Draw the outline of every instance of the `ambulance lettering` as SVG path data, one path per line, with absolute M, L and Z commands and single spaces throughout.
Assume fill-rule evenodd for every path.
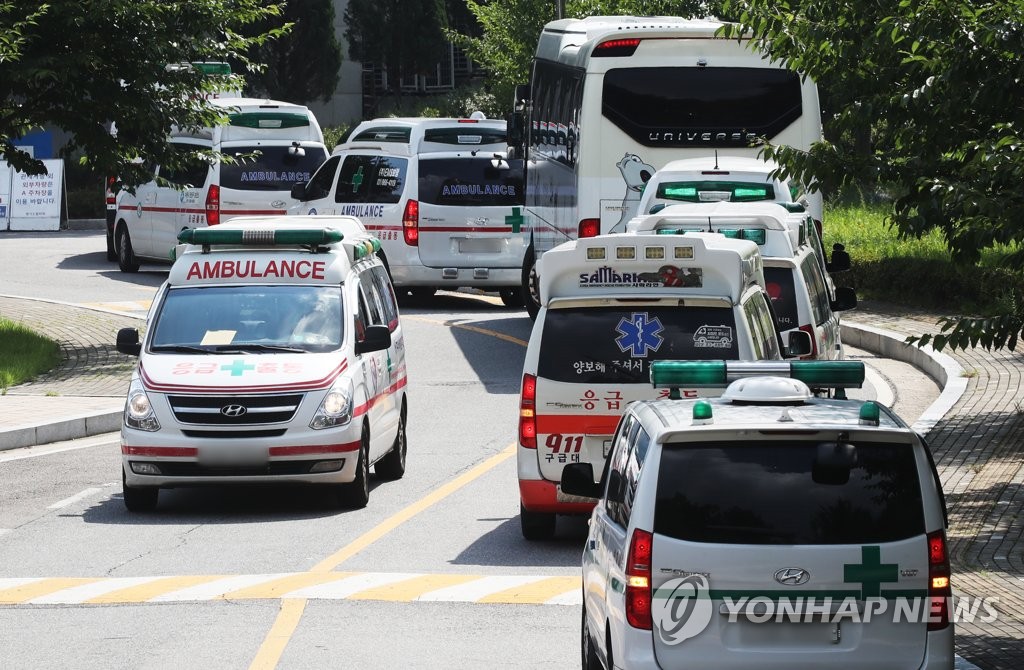
M 354 204 L 343 206 L 338 209 L 338 214 L 352 216 L 359 218 L 379 218 L 383 216 L 384 205 L 370 205 Z
M 324 279 L 326 262 L 301 260 L 296 261 L 280 260 L 271 260 L 261 267 L 257 266 L 257 261 L 253 260 L 244 261 L 223 260 L 213 261 L 193 262 L 186 276 L 186 281 L 197 279 L 234 279 L 257 278 L 275 278 Z
M 442 186 L 442 196 L 462 196 L 491 195 L 516 196 L 516 191 L 515 186 L 504 185 L 500 184 L 459 184 L 447 185 Z
M 716 326 L 708 325 L 702 325 L 694 332 L 693 339 L 695 348 L 731 348 L 734 339 L 732 328 L 726 325 L 720 325 Z

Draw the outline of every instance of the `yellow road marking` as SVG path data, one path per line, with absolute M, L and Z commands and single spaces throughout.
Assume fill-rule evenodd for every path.
M 441 321 L 416 315 L 402 315 L 401 319 L 415 320 L 433 324 L 462 329 L 481 334 L 490 336 L 519 345 L 524 347 L 528 346 L 528 342 L 516 337 L 481 327 L 461 323 L 454 321 Z
M 144 602 L 163 594 L 221 579 L 223 576 L 173 576 L 155 580 L 147 583 L 110 592 L 85 601 L 89 604 L 109 604 L 131 602 Z
M 85 578 L 56 578 L 30 583 L 0 591 L 0 604 L 18 604 L 65 589 L 95 582 L 97 579 Z
M 480 577 L 476 575 L 442 574 L 424 575 L 394 583 L 361 591 L 349 597 L 350 600 L 377 600 L 403 602 L 410 601 L 421 595 L 438 589 L 457 585 L 476 580 Z
M 580 588 L 580 578 L 576 576 L 558 576 L 522 585 L 491 594 L 477 601 L 479 603 L 504 603 L 527 604 L 541 604 L 554 597 Z
M 306 599 L 284 599 L 276 620 L 257 653 L 255 658 L 249 667 L 249 670 L 273 670 L 276 666 L 300 620 L 306 604 Z
M 270 582 L 241 589 L 223 594 L 221 598 L 228 600 L 257 599 L 267 599 L 278 598 L 293 591 L 300 589 L 332 582 L 351 576 L 356 573 L 335 572 L 329 573 L 311 573 L 299 573 L 280 578 Z

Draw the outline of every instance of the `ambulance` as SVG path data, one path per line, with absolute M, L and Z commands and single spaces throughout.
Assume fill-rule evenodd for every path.
M 525 248 L 521 231 L 524 196 L 524 161 L 507 157 L 506 122 L 475 114 L 468 118 L 382 118 L 361 122 L 307 183 L 295 186 L 290 214 L 352 214 L 383 241 L 383 258 L 400 293 L 425 298 L 444 288 L 472 287 L 498 292 L 506 306 L 521 306 L 520 273 Z
M 208 128 L 172 128 L 169 140 L 174 152 L 183 159 L 180 166 L 152 165 L 152 179 L 130 191 L 124 188 L 116 194 L 116 209 L 112 231 L 113 249 L 121 272 L 137 272 L 142 261 L 166 263 L 177 242 L 176 237 L 182 229 L 219 225 L 237 216 L 286 215 L 290 191 L 295 183 L 306 181 L 328 156 L 321 129 L 314 115 L 306 106 L 266 99 L 219 97 L 210 102 L 223 111 L 226 123 Z M 219 152 L 225 160 L 208 159 L 212 152 Z
M 649 231 L 581 238 L 554 248 L 542 256 L 541 306 L 527 347 L 521 388 L 517 454 L 521 529 L 527 539 L 546 539 L 554 534 L 557 514 L 589 513 L 594 501 L 564 495 L 558 487 L 563 466 L 574 462 L 592 463 L 595 473 L 601 472 L 617 422 L 630 401 L 659 397 L 647 382 L 651 363 L 663 359 L 777 360 L 810 352 L 809 335 L 800 331 L 789 334 L 786 346 L 778 334 L 765 285 L 763 262 L 755 242 L 706 232 L 672 236 Z M 685 396 L 712 395 L 721 390 L 684 389 Z
M 353 217 L 310 217 L 299 224 L 291 217 L 246 217 L 213 227 L 188 229 L 179 233 L 176 259 L 151 308 L 144 338 L 133 327 L 120 330 L 117 337 L 117 351 L 140 357 L 128 391 L 121 434 L 123 501 L 131 512 L 155 509 L 160 489 L 204 485 L 288 483 L 316 484 L 328 492 L 333 505 L 362 508 L 368 502 L 370 467 L 385 481 L 402 478 L 406 465 L 407 377 L 405 348 L 395 295 L 379 257 L 380 243 Z
M 711 201 L 699 204 L 677 204 L 658 209 L 657 213 L 633 218 L 627 226 L 627 231 L 672 234 L 712 230 L 726 236 L 757 242 L 764 264 L 766 288 L 771 299 L 778 330 L 784 335 L 798 329 L 811 335 L 812 349 L 806 358 L 831 360 L 843 358 L 839 313 L 856 307 L 857 298 L 853 288 L 835 287 L 831 275 L 824 270 L 827 266 L 813 220 L 799 204 L 792 203 Z M 845 255 L 845 267 L 849 266 L 849 255 L 842 251 L 833 253 L 834 260 Z
M 845 389 L 863 386 L 865 365 L 859 361 L 660 361 L 651 365 L 651 384 L 670 393 L 670 399 L 632 403 L 621 419 L 600 487 L 589 463 L 567 465 L 561 481 L 568 492 L 597 498 L 582 559 L 583 597 L 581 648 L 584 668 L 786 668 L 954 670 L 955 618 L 961 607 L 953 599 L 946 503 L 932 454 L 926 442 L 893 411 L 872 401 L 845 399 Z M 682 399 L 679 392 L 699 384 L 729 385 L 719 398 Z M 811 391 L 816 385 L 834 388 L 833 398 L 822 398 Z

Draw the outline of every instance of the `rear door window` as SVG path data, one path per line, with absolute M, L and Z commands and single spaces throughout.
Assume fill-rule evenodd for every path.
M 538 376 L 557 381 L 579 383 L 649 383 L 649 365 L 652 360 L 675 359 L 706 360 L 739 359 L 734 312 L 730 307 L 697 306 L 677 307 L 639 307 L 632 308 L 615 307 L 605 308 L 586 307 L 548 310 L 545 317 L 538 363 Z
M 906 443 L 853 442 L 844 459 L 830 460 L 826 455 L 835 443 L 782 439 L 776 440 L 668 444 L 662 451 L 655 508 L 654 533 L 692 542 L 767 545 L 830 544 L 868 544 L 898 541 L 925 533 L 923 506 L 913 447 Z
M 454 158 L 422 158 L 419 163 L 419 197 L 422 202 L 450 206 L 510 206 L 521 205 L 524 201 L 523 172 L 523 161 L 518 159 L 510 160 L 479 156 Z
M 308 182 L 315 171 L 327 159 L 326 151 L 320 148 L 306 147 L 299 151 L 289 146 L 276 146 L 254 145 L 252 146 L 237 146 L 223 149 L 223 153 L 230 158 L 230 162 L 221 163 L 220 172 L 220 185 L 225 188 L 240 190 L 280 190 L 289 191 L 296 182 Z

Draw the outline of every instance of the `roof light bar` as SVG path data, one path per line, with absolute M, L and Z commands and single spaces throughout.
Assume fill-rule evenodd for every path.
M 308 229 L 304 228 L 288 229 L 253 229 L 249 230 L 216 228 L 208 228 L 190 229 L 186 228 L 178 234 L 177 240 L 181 243 L 203 245 L 262 245 L 269 246 L 300 245 L 326 245 L 342 241 L 343 235 L 340 230 L 330 228 Z
M 650 368 L 651 383 L 655 388 L 690 387 L 722 387 L 738 379 L 755 376 L 773 376 L 794 378 L 816 388 L 860 388 L 864 381 L 864 363 L 859 361 L 667 361 L 652 361 Z

